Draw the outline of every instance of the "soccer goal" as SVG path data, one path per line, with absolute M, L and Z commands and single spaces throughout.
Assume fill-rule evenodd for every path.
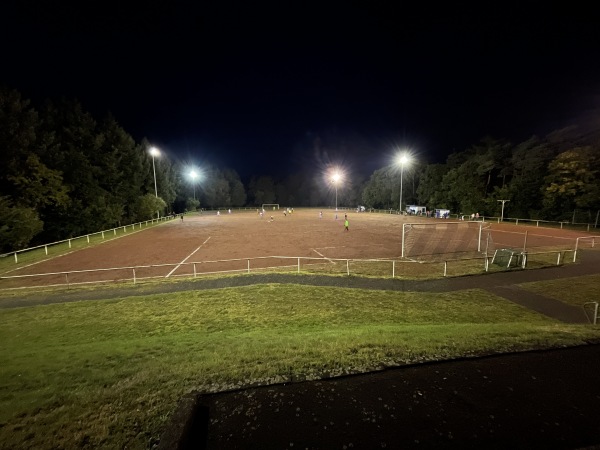
M 487 253 L 493 250 L 493 242 L 491 238 L 490 224 L 476 221 L 470 221 L 448 222 L 444 221 L 435 223 L 408 223 L 403 225 L 402 236 L 402 257 L 412 257 L 440 255 Z
M 262 206 L 262 210 L 268 210 L 272 208 L 273 212 L 275 210 L 279 210 L 279 204 L 263 204 Z

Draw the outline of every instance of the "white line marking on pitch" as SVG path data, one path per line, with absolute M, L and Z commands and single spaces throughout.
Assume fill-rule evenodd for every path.
M 35 262 L 22 266 L 12 269 L 2 273 L 2 275 L 3 275 L 23 269 L 32 266 L 64 256 L 68 255 L 69 254 L 74 253 L 74 251 L 70 251 L 70 252 L 55 256 Z
M 312 250 L 322 257 L 322 258 L 327 259 L 330 263 L 335 264 L 335 262 L 325 256 L 321 253 L 315 249 L 313 248 Z
M 166 279 L 167 278 L 172 274 L 184 263 L 199 250 L 202 246 L 208 242 L 211 237 L 208 237 L 202 244 L 189 255 L 183 260 L 170 272 L 166 275 Z

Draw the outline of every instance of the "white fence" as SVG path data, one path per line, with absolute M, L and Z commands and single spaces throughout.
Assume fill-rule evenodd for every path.
M 574 251 L 573 260 L 575 263 L 578 250 L 583 247 L 594 248 L 595 248 L 595 244 L 596 240 L 600 240 L 600 236 L 590 236 L 586 237 L 579 237 L 576 239 L 576 243 Z
M 435 278 L 509 270 L 509 268 L 490 264 L 491 256 L 460 259 L 429 261 L 420 261 L 385 259 L 344 259 L 278 256 L 263 257 L 138 266 L 118 267 L 6 276 L 0 277 L 0 290 L 81 285 L 104 283 L 137 283 L 144 280 L 161 279 L 166 281 L 177 277 L 195 278 L 208 275 L 246 274 L 261 272 L 292 273 L 309 273 L 342 275 L 373 276 L 381 278 L 395 278 L 414 279 Z M 564 264 L 566 260 L 566 253 L 573 250 L 533 253 L 527 254 L 527 265 L 539 267 Z
M 150 225 L 155 224 L 168 220 L 172 220 L 175 216 L 166 216 L 161 218 L 149 220 L 127 225 L 116 227 L 112 229 L 101 231 L 63 240 L 28 248 L 23 249 L 3 254 L 0 254 L 0 258 L 8 257 L 14 255 L 15 264 L 19 262 L 18 255 L 28 252 L 44 249 L 45 255 L 49 255 L 49 247 L 54 247 L 63 244 L 67 245 L 70 250 L 73 244 L 85 239 L 88 245 L 95 238 L 104 240 L 112 235 L 113 239 L 119 233 L 126 234 L 130 227 L 132 231 L 136 231 L 136 227 L 139 230 Z

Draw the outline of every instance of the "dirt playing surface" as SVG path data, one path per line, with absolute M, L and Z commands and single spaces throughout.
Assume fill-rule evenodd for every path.
M 208 213 L 185 216 L 184 220 L 175 219 L 154 227 L 142 229 L 114 240 L 22 267 L 18 266 L 3 275 L 55 274 L 34 277 L 0 280 L 0 288 L 30 286 L 74 284 L 88 282 L 128 280 L 157 277 L 170 278 L 225 271 L 244 271 L 286 266 L 295 271 L 300 264 L 304 267 L 321 265 L 333 272 L 344 273 L 346 264 L 335 259 L 375 259 L 400 260 L 402 249 L 402 224 L 420 222 L 445 226 L 446 220 L 372 213 L 338 212 L 324 209 L 322 219 L 318 209 L 297 210 L 284 216 L 283 210 L 269 211 L 261 218 L 256 212 Z M 559 246 L 573 249 L 576 237 L 588 234 L 582 232 L 491 223 L 491 241 L 497 247 L 523 247 L 525 240 L 530 249 L 539 246 Z M 419 237 L 418 244 L 429 252 L 452 251 L 466 249 L 475 250 L 478 224 L 474 222 L 475 228 L 468 233 L 453 235 L 453 239 L 433 239 L 426 235 Z M 345 231 L 343 223 L 347 213 L 350 224 L 349 231 Z

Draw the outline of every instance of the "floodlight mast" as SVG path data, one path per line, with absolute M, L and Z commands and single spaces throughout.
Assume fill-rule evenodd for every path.
M 410 162 L 410 160 L 409 156 L 405 153 L 399 157 L 398 162 L 400 164 L 401 168 L 400 190 L 399 209 L 399 214 L 402 214 L 402 203 L 403 183 L 403 175 L 404 165 L 409 162 Z
M 337 195 L 338 183 L 339 179 L 340 181 L 341 175 L 338 173 L 340 172 L 335 172 L 332 178 L 332 182 L 334 183 L 335 189 L 335 208 L 336 212 L 338 209 Z
M 159 150 L 155 147 L 150 147 L 149 151 L 152 157 L 153 169 L 154 178 L 155 190 L 155 195 L 156 199 L 158 197 L 157 192 L 156 169 L 155 171 L 155 156 L 159 156 L 160 154 Z
M 190 173 L 191 178 L 192 176 L 193 184 L 193 194 L 194 200 L 196 199 L 195 194 L 195 179 L 197 178 L 198 174 L 195 170 L 192 170 Z
M 505 203 L 511 201 L 509 200 L 497 200 L 498 202 L 502 202 L 501 215 L 501 221 L 503 221 L 504 207 Z

